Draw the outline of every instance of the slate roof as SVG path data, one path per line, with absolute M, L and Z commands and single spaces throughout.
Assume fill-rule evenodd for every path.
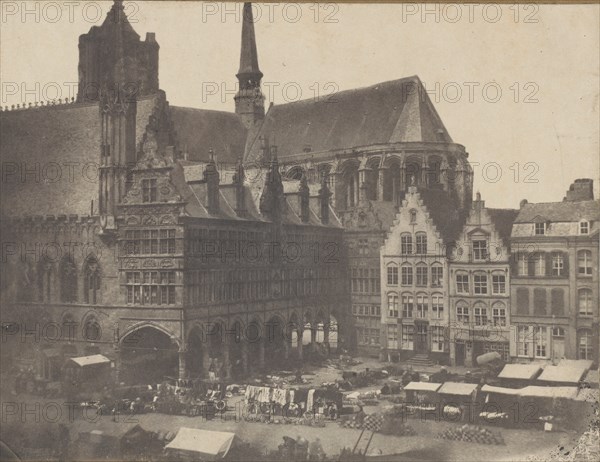
M 188 152 L 188 160 L 208 162 L 209 158 L 209 149 L 213 149 L 216 156 L 216 162 L 235 163 L 243 155 L 246 140 L 247 132 L 241 121 L 241 119 L 236 113 L 171 106 L 171 115 L 179 142 L 180 149 Z
M 465 222 L 466 216 L 458 212 L 459 206 L 456 200 L 445 191 L 441 190 L 423 189 L 419 189 L 418 192 L 432 219 L 438 231 L 445 242 L 454 242 L 458 237 Z
M 516 209 L 486 209 L 492 220 L 496 230 L 499 234 L 505 245 L 509 245 L 513 223 L 520 211 Z
M 527 203 L 521 209 L 514 223 L 532 223 L 541 219 L 545 221 L 556 222 L 577 222 L 583 219 L 590 221 L 600 220 L 600 200 L 589 200 L 587 201 L 569 201 L 541 203 Z
M 344 91 L 334 94 L 330 98 L 312 99 L 272 106 L 267 113 L 263 122 L 249 134 L 245 156 L 246 162 L 261 162 L 259 137 L 264 136 L 273 144 L 277 145 L 280 160 L 288 156 L 302 153 L 306 146 L 310 146 L 312 152 L 358 147 L 386 143 L 409 142 L 442 142 L 451 143 L 452 139 L 449 135 L 418 77 L 412 77 L 381 83 L 368 87 Z

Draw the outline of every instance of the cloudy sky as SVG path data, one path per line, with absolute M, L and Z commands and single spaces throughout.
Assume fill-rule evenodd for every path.
M 598 195 L 599 149 L 599 5 L 442 6 L 396 5 L 287 4 L 255 5 L 256 33 L 265 94 L 275 105 L 413 75 L 419 75 L 454 141 L 465 145 L 475 169 L 475 190 L 479 190 L 490 207 L 517 207 L 522 198 L 537 202 L 561 200 L 573 178 L 593 177 Z M 173 105 L 232 111 L 239 57 L 242 6 L 194 2 L 124 2 L 132 24 L 143 39 L 146 32 L 155 32 L 160 46 L 160 85 Z M 35 100 L 69 96 L 77 79 L 78 36 L 103 21 L 111 2 L 28 2 L 1 0 L 0 67 L 2 106 Z

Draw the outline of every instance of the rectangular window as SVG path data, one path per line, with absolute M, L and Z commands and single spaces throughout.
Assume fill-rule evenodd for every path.
M 443 279 L 443 267 L 441 266 L 432 266 L 431 271 L 431 287 L 442 287 Z
M 488 259 L 488 255 L 487 242 L 486 240 L 474 240 L 472 243 L 473 252 L 473 256 L 474 260 L 479 261 L 484 261 Z
M 457 321 L 460 323 L 465 324 L 469 324 L 470 319 L 469 318 L 469 309 L 468 307 L 463 305 L 464 306 L 457 306 L 456 309 Z
M 413 317 L 413 313 L 414 301 L 413 296 L 409 294 L 405 294 L 402 296 L 403 306 L 403 317 L 406 318 L 411 318 Z
M 387 345 L 388 349 L 398 349 L 398 326 L 396 325 L 387 325 Z
M 547 327 L 541 326 L 535 326 L 534 329 L 534 334 L 535 356 L 537 358 L 547 358 Z
M 530 337 L 529 326 L 517 326 L 517 352 L 518 356 L 528 357 L 529 353 Z
M 388 316 L 391 318 L 397 318 L 399 313 L 398 308 L 398 296 L 394 294 L 389 294 L 388 297 Z
M 494 326 L 506 326 L 506 309 L 503 307 L 493 307 L 492 309 L 493 323 Z
M 428 267 L 426 266 L 417 266 L 416 271 L 416 284 L 417 286 L 426 287 L 428 282 Z
M 583 276 L 588 276 L 592 275 L 592 270 L 591 251 L 587 250 L 583 250 L 578 252 L 578 275 Z
M 564 262 L 563 255 L 561 254 L 553 254 L 552 257 L 552 276 L 562 276 L 564 273 Z
M 546 224 L 545 222 L 543 223 L 535 223 L 534 225 L 535 235 L 544 235 L 546 231 Z
M 487 325 L 488 321 L 487 316 L 487 308 L 482 306 L 476 306 L 474 309 L 475 325 L 479 326 L 483 326 Z
M 486 342 L 484 345 L 484 352 L 487 353 L 492 352 L 496 352 L 500 354 L 503 361 L 507 362 L 509 361 L 510 349 L 508 343 L 492 343 Z
M 545 255 L 541 253 L 540 254 L 536 254 L 533 258 L 534 270 L 534 275 L 537 276 L 545 276 L 546 269 L 545 266 Z
M 123 247 L 126 254 L 134 255 L 135 254 L 174 254 L 176 250 L 175 229 L 148 229 L 144 230 L 127 230 L 125 233 L 125 238 L 123 242 Z
M 432 298 L 432 319 L 443 319 L 443 313 L 444 309 L 443 302 L 443 297 L 438 295 L 433 295 Z
M 432 326 L 432 351 L 440 352 L 444 352 L 444 343 L 445 335 L 443 326 Z
M 518 254 L 518 275 L 521 276 L 528 276 L 528 259 L 527 254 L 523 253 L 519 253 L 521 254 Z
M 389 265 L 387 268 L 387 284 L 393 286 L 397 286 L 398 284 L 398 267 L 394 265 Z
M 157 202 L 157 179 L 142 179 L 141 183 L 142 185 L 142 202 Z
M 175 272 L 171 271 L 145 271 L 141 272 L 126 272 L 127 303 L 135 305 L 170 305 L 175 304 Z
M 413 270 L 412 266 L 402 266 L 402 285 L 405 286 L 412 286 L 413 284 Z
M 457 293 L 468 294 L 469 292 L 469 278 L 467 274 L 457 274 L 456 277 L 456 287 Z
M 506 292 L 506 280 L 505 275 L 492 275 L 492 282 L 493 294 L 505 294 Z
M 368 253 L 368 240 L 366 239 L 360 239 L 359 238 L 358 243 L 359 254 L 363 255 Z
M 427 236 L 428 235 L 420 233 L 416 235 L 416 253 L 419 254 L 427 254 Z
M 414 326 L 410 325 L 402 325 L 402 349 L 411 350 L 413 349 Z
M 401 238 L 401 253 L 404 255 L 412 254 L 412 236 L 410 235 L 402 235 Z
M 487 275 L 483 274 L 475 274 L 474 277 L 474 293 L 477 294 L 487 294 Z
M 417 318 L 426 319 L 428 318 L 428 301 L 427 296 L 423 295 L 417 295 Z

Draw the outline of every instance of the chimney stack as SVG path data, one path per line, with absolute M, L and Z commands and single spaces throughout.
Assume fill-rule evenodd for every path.
M 593 187 L 593 179 L 584 178 L 582 179 L 576 179 L 571 185 L 569 189 L 566 193 L 566 197 L 562 200 L 564 201 L 572 202 L 594 200 Z

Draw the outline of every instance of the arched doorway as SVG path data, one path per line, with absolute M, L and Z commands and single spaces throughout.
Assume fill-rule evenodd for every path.
M 145 384 L 160 383 L 167 377 L 178 377 L 178 346 L 175 340 L 165 331 L 155 326 L 145 326 L 134 330 L 124 336 L 121 341 L 120 356 L 120 381 L 131 384 Z

